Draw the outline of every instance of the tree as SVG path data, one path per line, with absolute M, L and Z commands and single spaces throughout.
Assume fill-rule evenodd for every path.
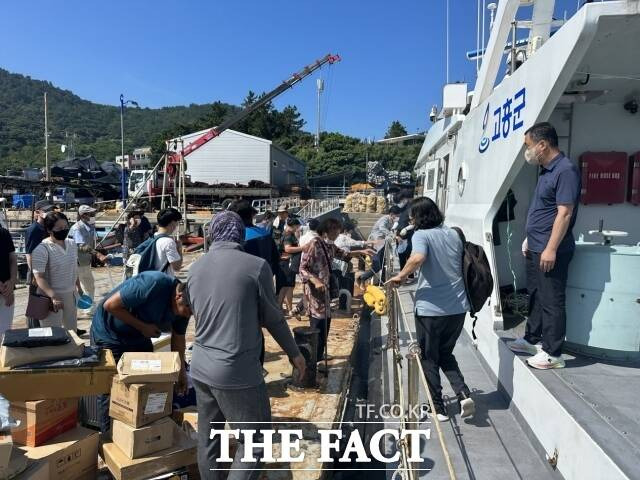
M 398 137 L 407 135 L 407 129 L 398 121 L 396 120 L 391 123 L 385 135 L 384 139 Z

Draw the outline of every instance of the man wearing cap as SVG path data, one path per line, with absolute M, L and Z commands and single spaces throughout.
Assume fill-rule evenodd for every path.
M 35 203 L 34 210 L 34 222 L 25 230 L 25 248 L 26 258 L 29 270 L 27 281 L 30 289 L 30 293 L 35 293 L 36 288 L 32 273 L 32 253 L 35 249 L 48 235 L 44 226 L 44 219 L 47 213 L 53 210 L 53 205 L 47 200 L 41 200 Z M 35 328 L 40 326 L 38 319 L 27 318 L 29 328 Z
M 288 205 L 281 205 L 277 211 L 277 216 L 273 223 L 273 227 L 272 231 L 277 244 L 279 243 L 280 238 L 281 238 L 289 216 Z
M 69 238 L 72 238 L 78 247 L 78 276 L 83 292 L 90 297 L 92 302 L 94 297 L 95 291 L 94 279 L 91 269 L 92 256 L 95 251 L 95 239 L 96 235 L 95 226 L 95 214 L 96 210 L 88 205 L 80 205 L 78 212 L 78 220 L 71 228 L 69 232 Z M 79 312 L 86 316 L 92 314 L 92 306 L 88 309 Z

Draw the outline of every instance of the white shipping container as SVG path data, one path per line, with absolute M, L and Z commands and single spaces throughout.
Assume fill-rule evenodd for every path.
M 277 186 L 283 186 L 289 184 L 301 184 L 304 180 L 306 168 L 304 163 L 277 146 L 268 140 L 232 130 L 226 130 L 218 137 L 205 144 L 186 157 L 187 168 L 186 172 L 192 182 L 204 182 L 208 184 L 231 183 L 247 184 L 252 180 L 257 180 Z M 177 150 L 183 148 L 180 139 L 184 142 L 184 148 L 208 130 L 201 130 L 178 138 Z M 177 149 L 173 138 L 169 146 L 171 150 Z

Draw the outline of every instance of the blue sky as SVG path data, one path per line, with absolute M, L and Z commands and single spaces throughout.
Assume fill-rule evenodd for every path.
M 341 54 L 343 61 L 321 72 L 328 84 L 323 101 L 323 130 L 337 131 L 362 138 L 381 138 L 392 119 L 400 120 L 410 132 L 427 129 L 429 106 L 440 103 L 442 85 L 445 81 L 445 0 L 293 1 L 274 0 L 196 1 L 53 0 L 4 2 L 0 19 L 0 67 L 50 82 L 91 101 L 115 105 L 121 93 L 147 107 L 222 101 L 239 104 L 250 89 L 259 92 L 270 90 L 296 70 L 329 52 Z M 465 52 L 476 47 L 476 0 L 450 0 L 450 81 L 469 81 L 471 89 L 475 80 L 475 64 L 466 60 Z M 308 79 L 277 99 L 276 106 L 296 105 L 302 113 L 308 130 L 315 130 L 315 81 Z M 559 17 L 565 8 L 574 11 L 578 0 L 557 1 Z

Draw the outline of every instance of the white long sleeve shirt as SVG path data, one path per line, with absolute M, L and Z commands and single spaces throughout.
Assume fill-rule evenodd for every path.
M 343 233 L 341 233 L 336 239 L 334 243 L 337 247 L 348 252 L 352 248 L 361 248 L 365 247 L 366 243 L 367 242 L 354 240 L 351 236 Z

